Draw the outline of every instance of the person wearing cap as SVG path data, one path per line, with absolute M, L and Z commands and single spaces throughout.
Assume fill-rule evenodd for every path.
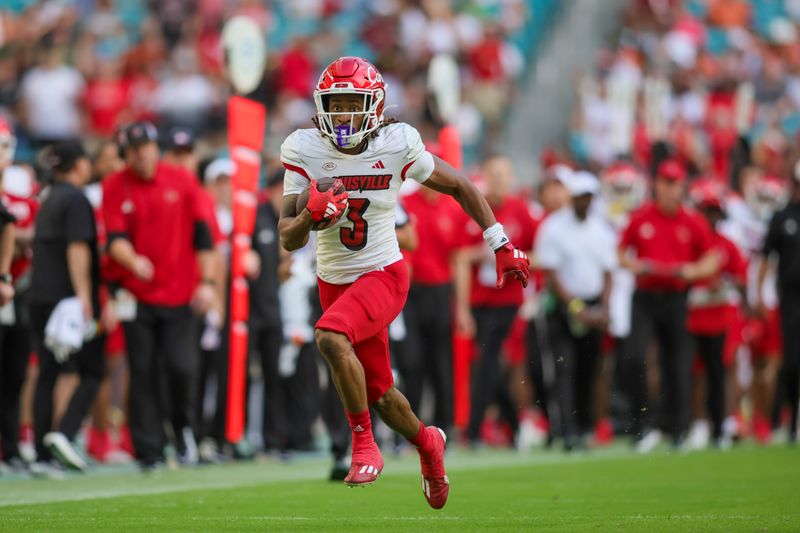
M 714 444 L 725 448 L 731 444 L 723 436 L 723 423 L 726 412 L 726 391 L 725 368 L 733 357 L 727 341 L 736 321 L 738 308 L 747 278 L 747 262 L 736 244 L 722 234 L 718 226 L 725 216 L 724 206 L 725 188 L 712 178 L 696 180 L 690 189 L 690 198 L 711 227 L 712 244 L 718 250 L 720 263 L 718 273 L 714 276 L 694 283 L 688 293 L 688 306 L 687 327 L 693 338 L 696 356 L 702 361 L 706 377 L 706 403 L 712 429 L 711 433 Z
M 479 225 L 471 220 L 465 223 L 460 218 L 457 227 L 464 228 L 459 248 L 454 255 L 455 329 L 465 337 L 474 338 L 478 346 L 478 353 L 471 370 L 470 418 L 465 438 L 476 447 L 480 442 L 480 429 L 487 409 L 492 402 L 496 401 L 504 419 L 510 426 L 515 436 L 518 432 L 519 424 L 517 403 L 513 400 L 502 366 L 501 349 L 523 301 L 523 288 L 520 284 L 508 283 L 498 288 L 495 277 L 489 275 L 495 271 L 495 258 L 490 248 L 485 245 Z M 523 250 L 532 249 L 536 223 L 524 201 L 511 195 L 511 188 L 515 178 L 513 166 L 507 156 L 491 155 L 483 161 L 482 170 L 485 181 L 485 197 L 496 218 L 506 229 L 509 238 Z
M 418 246 L 409 256 L 411 271 L 411 285 L 404 313 L 409 348 L 397 362 L 405 382 L 405 392 L 412 407 L 416 411 L 420 404 L 425 383 L 430 383 L 434 396 L 433 425 L 446 429 L 453 426 L 453 360 L 452 337 L 453 321 L 452 310 L 453 288 L 452 284 L 451 259 L 458 245 L 460 234 L 457 219 L 460 208 L 453 199 L 426 187 L 420 187 L 417 191 L 403 198 L 404 206 L 418 228 L 425 229 L 418 232 Z
M 636 275 L 636 288 L 633 299 L 631 334 L 621 366 L 632 409 L 632 432 L 639 452 L 647 453 L 662 440 L 662 430 L 670 434 L 673 446 L 681 445 L 688 429 L 691 379 L 691 339 L 686 328 L 686 302 L 688 285 L 697 280 L 707 278 L 716 272 L 719 260 L 712 244 L 711 231 L 705 219 L 683 205 L 686 173 L 682 165 L 675 160 L 667 159 L 658 165 L 654 183 L 654 199 L 633 212 L 620 240 L 618 251 L 620 264 Z M 646 431 L 645 422 L 649 411 L 645 361 L 648 347 L 654 338 L 657 342 L 661 383 L 660 428 Z
M 15 304 L 15 289 L 12 269 L 15 253 L 15 218 L 6 207 L 4 202 L 0 201 L 0 439 L 2 446 L 2 461 L 10 465 L 21 465 L 18 447 L 19 435 L 20 390 L 24 379 L 28 354 L 19 355 L 19 351 L 13 348 L 18 346 L 24 350 L 28 335 L 21 331 L 3 310 L 13 309 Z M 13 160 L 13 153 L 16 140 L 6 122 L 0 118 L 0 193 L 5 194 L 4 186 L 7 186 L 4 176 L 6 170 Z
M 175 426 L 179 459 L 191 463 L 197 459 L 194 435 L 197 394 L 197 372 L 199 360 L 197 346 L 198 314 L 204 314 L 217 304 L 214 253 L 206 213 L 199 199 L 200 187 L 196 179 L 185 169 L 159 161 L 156 128 L 151 123 L 139 122 L 130 125 L 121 132 L 127 166 L 121 171 L 111 175 L 103 183 L 103 213 L 108 234 L 108 251 L 111 261 L 123 269 L 120 285 L 129 295 L 123 312 L 119 311 L 125 334 L 130 367 L 130 428 L 137 459 L 145 471 L 162 464 L 165 439 L 162 424 L 163 418 L 171 418 Z M 170 395 L 171 417 L 167 417 L 158 394 L 161 368 L 166 368 L 166 378 Z
M 542 271 L 534 260 L 532 267 L 533 292 L 527 296 L 531 303 L 522 305 L 531 308 L 525 334 L 527 347 L 528 372 L 531 377 L 533 387 L 533 400 L 536 407 L 541 410 L 544 419 L 549 419 L 552 401 L 552 390 L 555 386 L 552 368 L 553 355 L 548 342 L 548 333 L 547 322 L 539 311 L 538 304 L 545 282 Z M 530 210 L 535 222 L 534 237 L 538 234 L 542 221 L 566 206 L 570 204 L 570 194 L 566 186 L 574 171 L 571 167 L 558 163 L 546 168 L 537 190 L 537 201 L 532 205 Z M 529 419 L 535 419 L 535 415 Z
M 198 171 L 198 161 L 194 151 L 195 145 L 195 136 L 191 129 L 185 128 L 174 128 L 169 131 L 164 147 L 163 162 L 184 168 L 195 176 Z
M 44 199 L 36 219 L 36 232 L 33 243 L 33 259 L 30 297 L 30 310 L 35 344 L 39 358 L 39 374 L 34 397 L 34 428 L 37 459 L 41 464 L 55 458 L 70 469 L 83 470 L 87 464 L 76 451 L 73 442 L 96 396 L 104 372 L 103 333 L 86 336 L 82 347 L 65 361 L 51 350 L 51 345 L 45 342 L 45 328 L 58 304 L 68 298 L 77 298 L 84 322 L 98 330 L 101 313 L 99 297 L 100 283 L 100 267 L 96 224 L 93 209 L 83 190 L 92 178 L 92 164 L 79 142 L 68 141 L 56 144 L 44 152 L 43 161 L 53 174 L 54 181 L 43 195 Z M 53 392 L 58 376 L 65 372 L 78 372 L 80 381 L 55 431 L 51 430 L 53 422 Z
M 775 213 L 770 221 L 761 254 L 758 276 L 758 296 L 757 309 L 763 316 L 766 312 L 766 307 L 761 297 L 769 268 L 769 258 L 774 255 L 778 260 L 777 284 L 780 303 L 779 307 L 783 342 L 783 362 L 778 380 L 784 389 L 791 412 L 789 436 L 790 442 L 797 442 L 798 406 L 800 399 L 800 323 L 800 160 L 795 165 L 791 181 L 791 190 L 788 204 L 781 210 Z
M 27 369 L 27 365 L 31 351 L 31 331 L 28 294 L 30 286 L 31 248 L 39 202 L 34 193 L 34 179 L 28 170 L 20 166 L 5 166 L 4 162 L 11 162 L 12 156 L 0 160 L 0 173 L 3 185 L 0 191 L 0 203 L 14 219 L 12 251 L 13 259 L 8 270 L 14 293 L 13 301 L 4 304 L 0 301 L 0 435 L 2 443 L 2 459 L 13 469 L 25 469 L 18 450 L 21 393 Z
M 571 205 L 561 209 L 544 220 L 538 230 L 535 246 L 536 263 L 544 272 L 554 302 L 547 315 L 548 330 L 552 351 L 559 356 L 556 361 L 556 386 L 559 428 L 553 428 L 554 433 L 562 433 L 566 450 L 582 446 L 584 435 L 592 430 L 592 389 L 602 334 L 609 322 L 608 305 L 612 282 L 611 273 L 616 264 L 615 248 L 616 238 L 604 220 L 590 211 L 593 199 L 601 190 L 597 177 L 586 171 L 578 171 L 566 182 L 571 198 Z
M 219 305 L 205 314 L 200 337 L 200 363 L 198 375 L 199 399 L 197 403 L 198 437 L 200 441 L 200 458 L 204 461 L 215 461 L 217 452 L 225 443 L 224 432 L 227 396 L 227 371 L 228 367 L 227 348 L 228 323 L 226 314 L 221 303 L 229 301 L 228 265 L 230 261 L 230 239 L 233 227 L 231 179 L 237 167 L 231 159 L 219 158 L 200 165 L 202 184 L 198 200 L 203 204 L 208 216 L 207 221 L 214 246 L 215 274 Z M 211 389 L 207 386 L 211 375 L 216 376 L 217 385 L 214 389 L 216 407 L 210 421 L 204 417 L 203 399 Z M 172 130 L 176 146 L 186 146 L 185 130 Z

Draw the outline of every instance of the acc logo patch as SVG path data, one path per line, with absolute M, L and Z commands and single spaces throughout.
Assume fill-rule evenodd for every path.
M 331 171 L 337 168 L 337 165 L 333 162 L 327 162 L 322 165 L 322 169 L 326 171 Z
M 796 235 L 798 228 L 798 223 L 793 219 L 787 219 L 784 223 L 784 230 L 787 235 Z

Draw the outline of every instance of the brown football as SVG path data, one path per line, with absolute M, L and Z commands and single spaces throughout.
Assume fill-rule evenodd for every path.
M 299 215 L 306 207 L 310 192 L 310 187 L 299 195 L 296 201 L 296 211 Z M 324 192 L 330 189 L 334 185 L 335 178 L 327 177 L 322 177 L 317 180 L 317 188 L 320 192 Z M 324 229 L 331 224 L 328 222 L 321 222 L 316 224 L 312 227 L 312 231 L 316 231 Z M 336 194 L 340 194 L 346 191 L 340 181 L 339 187 L 333 192 Z

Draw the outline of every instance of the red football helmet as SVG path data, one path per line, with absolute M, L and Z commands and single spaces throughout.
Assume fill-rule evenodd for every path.
M 13 163 L 17 140 L 9 123 L 4 118 L 0 117 L 0 168 L 5 168 Z
M 616 215 L 626 214 L 640 206 L 645 199 L 647 191 L 647 182 L 643 173 L 635 165 L 621 160 L 606 169 L 601 174 L 602 195 L 612 212 Z
M 786 181 L 774 176 L 766 175 L 761 177 L 756 181 L 754 186 L 745 192 L 745 201 L 755 215 L 764 222 L 769 221 L 774 213 L 783 207 L 788 199 L 788 189 Z
M 710 177 L 706 177 L 695 180 L 689 187 L 689 197 L 696 207 L 701 209 L 706 208 L 714 208 L 723 210 L 725 205 L 725 199 L 727 195 L 727 188 L 718 180 Z
M 376 130 L 383 122 L 383 113 L 386 91 L 386 85 L 379 71 L 370 63 L 363 58 L 347 56 L 337 59 L 322 72 L 314 92 L 314 98 L 317 111 L 318 126 L 322 133 L 330 137 L 338 148 L 352 148 L 358 146 L 368 134 Z M 363 107 L 361 112 L 343 112 L 333 113 L 328 109 L 329 97 L 335 94 L 355 94 L 363 97 Z M 334 126 L 333 116 L 350 115 L 349 123 Z M 360 126 L 356 129 L 357 118 L 362 118 Z

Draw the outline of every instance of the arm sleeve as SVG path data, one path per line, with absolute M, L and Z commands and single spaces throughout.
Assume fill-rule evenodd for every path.
M 189 200 L 192 204 L 193 234 L 193 248 L 198 251 L 213 250 L 213 239 L 211 229 L 210 231 L 211 222 L 216 216 L 213 205 L 213 201 L 209 200 L 196 177 L 188 172 L 183 176 L 187 184 Z
M 72 199 L 66 210 L 65 232 L 68 243 L 79 242 L 89 242 L 96 240 L 96 233 L 94 221 L 94 213 L 90 203 L 82 194 L 76 194 Z
M 296 195 L 300 194 L 310 187 L 310 180 L 301 174 L 287 168 L 284 174 L 284 185 L 283 196 Z
M 306 180 L 306 184 L 310 181 L 311 177 L 307 167 L 303 159 L 301 142 L 297 131 L 287 137 L 281 146 L 280 160 L 287 171 L 291 171 L 297 174 Z M 296 193 L 288 193 L 291 194 L 298 194 Z
M 213 249 L 213 244 L 211 232 L 209 229 L 208 224 L 205 220 L 196 220 L 194 224 L 194 229 L 193 248 L 198 251 L 207 251 Z
M 103 218 L 109 238 L 109 245 L 114 238 L 127 236 L 129 230 L 125 216 L 122 210 L 122 206 L 124 199 L 121 188 L 116 177 L 109 177 L 103 183 L 103 195 L 102 210 Z
M 404 166 L 401 172 L 401 178 L 404 180 L 409 178 L 420 183 L 426 181 L 434 171 L 434 160 L 432 155 L 427 151 L 417 130 L 409 125 L 403 124 L 407 151 Z

